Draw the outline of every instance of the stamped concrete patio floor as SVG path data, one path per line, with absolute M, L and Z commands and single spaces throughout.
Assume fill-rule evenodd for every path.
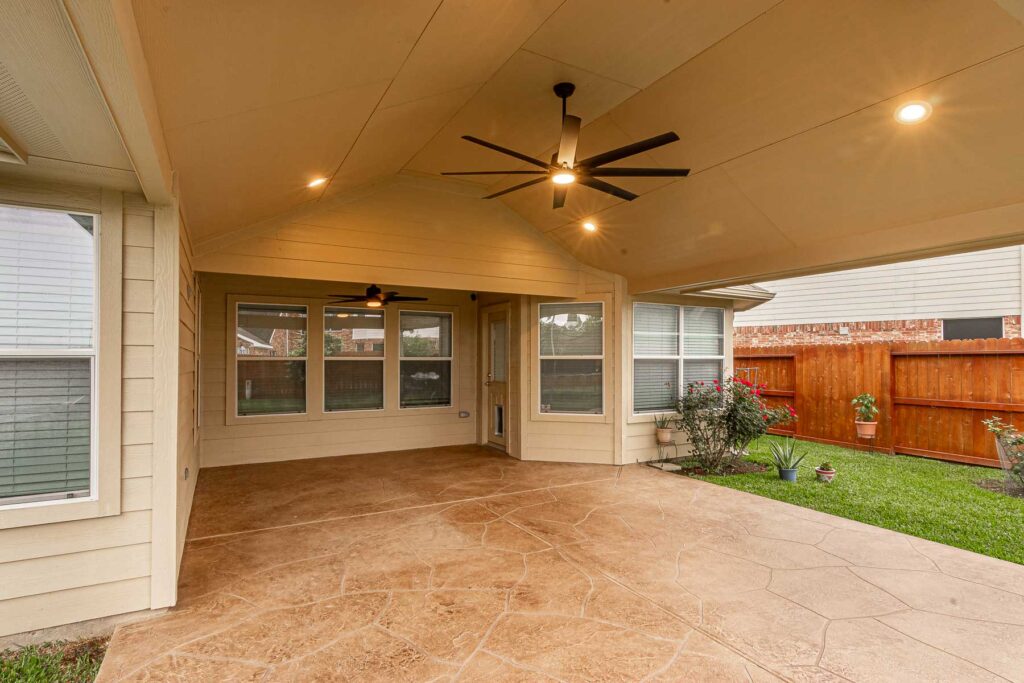
M 538 681 L 1003 680 L 1024 680 L 1024 567 L 640 466 L 615 467 L 520 462 L 475 446 L 209 469 L 201 473 L 181 573 L 179 606 L 159 618 L 118 628 L 103 665 L 99 680 L 275 681 L 380 680 Z

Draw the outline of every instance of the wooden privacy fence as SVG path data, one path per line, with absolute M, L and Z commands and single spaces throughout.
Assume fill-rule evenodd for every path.
M 770 404 L 792 404 L 800 420 L 774 432 L 825 443 L 998 467 L 999 463 L 993 440 L 981 420 L 996 415 L 1024 430 L 1024 339 L 992 339 L 987 340 L 743 348 L 733 350 L 736 374 L 767 385 L 764 395 Z M 857 438 L 851 399 L 864 391 L 876 396 L 880 412 L 877 436 L 873 441 Z

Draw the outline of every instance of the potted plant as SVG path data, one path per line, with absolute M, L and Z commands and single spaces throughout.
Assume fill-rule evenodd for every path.
M 788 438 L 781 442 L 774 441 L 770 443 L 770 450 L 774 463 L 778 470 L 780 479 L 790 482 L 795 482 L 797 479 L 797 467 L 804 458 L 804 455 L 797 455 L 796 450 L 796 441 Z
M 836 472 L 833 466 L 830 463 L 826 462 L 820 465 L 815 469 L 818 481 L 824 482 L 826 483 L 831 482 L 834 477 Z
M 878 424 L 876 418 L 879 412 L 876 406 L 877 401 L 874 396 L 869 393 L 863 393 L 851 400 L 852 405 L 855 407 L 857 418 L 855 421 L 858 437 L 868 439 L 875 438 Z
M 654 419 L 656 430 L 656 437 L 658 445 L 670 445 L 673 441 L 672 417 L 668 415 L 655 415 Z

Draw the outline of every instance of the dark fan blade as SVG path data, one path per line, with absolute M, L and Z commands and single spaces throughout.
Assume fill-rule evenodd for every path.
M 547 180 L 547 177 L 541 177 L 511 187 L 484 197 L 484 199 L 488 199 L 495 198 L 514 191 L 528 187 Z
M 553 189 L 553 208 L 558 209 L 563 207 L 565 203 L 567 195 L 568 187 L 564 185 L 555 185 Z
M 561 166 L 567 166 L 571 169 L 574 165 L 581 122 L 581 118 L 571 115 L 567 115 L 563 117 L 563 123 L 558 152 L 557 153 L 557 163 Z
M 428 301 L 428 298 L 422 297 L 400 296 L 388 296 L 385 301 L 392 302 L 405 302 L 424 301 Z
M 350 295 L 332 294 L 328 297 L 335 297 L 339 299 L 345 299 L 355 301 L 366 300 L 368 297 L 365 295 Z
M 518 170 L 510 170 L 508 171 L 484 171 L 462 172 L 442 172 L 441 175 L 461 176 L 466 175 L 531 175 L 546 174 L 546 171 Z
M 679 140 L 679 136 L 673 132 L 669 132 L 654 137 L 596 155 L 578 162 L 578 166 L 590 168 L 596 167 L 668 144 Z
M 463 139 L 524 161 L 545 169 L 549 169 L 549 165 L 537 159 L 521 153 L 486 141 L 469 135 L 463 135 Z
M 328 301 L 327 305 L 341 304 L 360 303 L 367 301 L 367 297 L 360 297 L 358 298 L 349 298 L 338 300 Z
M 577 182 L 593 189 L 601 191 L 626 200 L 631 201 L 639 196 L 638 195 L 598 179 L 586 176 L 581 176 L 577 178 Z
M 686 177 L 689 173 L 690 169 L 675 168 L 637 168 L 616 167 L 612 168 L 596 168 L 587 172 L 587 175 L 598 177 Z

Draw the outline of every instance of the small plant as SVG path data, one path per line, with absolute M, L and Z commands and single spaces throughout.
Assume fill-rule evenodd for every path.
M 862 422 L 872 422 L 879 412 L 876 399 L 871 393 L 863 393 L 852 399 L 851 403 L 855 408 L 857 415 L 857 419 Z
M 1007 463 L 1002 463 L 1007 475 L 1016 480 L 1016 485 L 1024 490 L 1024 434 L 998 417 L 994 417 L 982 421 L 985 426 L 996 438 L 1002 446 Z
M 780 470 L 795 470 L 806 455 L 798 455 L 796 449 L 797 442 L 793 439 L 787 438 L 780 442 L 775 440 L 769 444 L 770 450 L 774 464 Z
M 654 418 L 655 425 L 657 429 L 670 429 L 674 421 L 674 416 L 667 414 L 661 415 L 655 415 Z
M 835 472 L 834 467 L 828 462 L 824 462 L 817 468 L 818 470 Z
M 827 483 L 832 481 L 835 476 L 836 472 L 834 468 L 827 460 L 817 467 L 815 471 L 817 476 L 818 481 Z

